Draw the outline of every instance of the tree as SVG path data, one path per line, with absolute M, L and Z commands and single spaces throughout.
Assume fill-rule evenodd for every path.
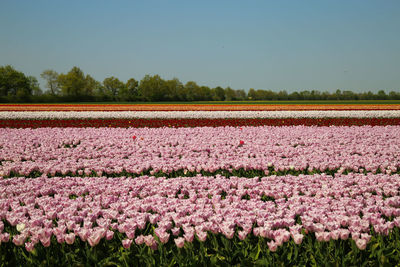
M 184 87 L 182 83 L 180 82 L 178 78 L 172 78 L 174 79 L 165 81 L 165 86 L 166 94 L 165 96 L 168 101 L 180 100 L 185 101 L 186 99 Z
M 32 85 L 30 79 L 23 73 L 14 69 L 11 65 L 8 65 L 0 67 L 0 97 L 8 101 L 26 102 L 29 101 L 32 94 Z
M 165 96 L 167 91 L 166 89 L 165 82 L 159 75 L 149 76 L 151 75 L 145 75 L 145 77 L 140 81 L 139 90 L 141 96 L 143 100 L 148 101 L 160 101 L 165 100 Z
M 34 76 L 30 76 L 28 77 L 29 83 L 29 85 L 32 91 L 32 95 L 37 96 L 38 96 L 42 95 L 42 91 L 39 84 L 38 80 Z
M 337 100 L 342 100 L 342 93 L 340 89 L 337 89 L 335 94 L 334 94 Z
M 188 101 L 194 101 L 199 100 L 200 96 L 201 98 L 200 88 L 195 81 L 189 81 L 184 85 L 185 99 Z
M 389 99 L 394 100 L 399 100 L 400 98 L 400 94 L 399 92 L 391 91 L 389 93 Z
M 137 99 L 138 97 L 138 80 L 137 82 L 134 78 L 130 78 L 126 83 L 124 87 L 120 90 L 119 99 L 125 101 L 133 101 Z
M 125 84 L 117 78 L 113 77 L 111 77 L 104 79 L 103 84 L 103 87 L 104 85 L 106 95 L 109 95 L 113 101 L 117 100 L 117 98 L 121 90 L 123 90 L 125 86 Z
M 92 77 L 90 75 L 86 75 L 85 79 L 86 83 L 85 88 L 84 86 L 84 91 L 83 93 L 88 96 L 95 96 L 100 92 L 102 91 L 102 86 L 100 82 L 96 80 Z
M 219 86 L 213 89 L 212 90 L 212 94 L 213 96 L 212 95 L 213 100 L 218 101 L 224 101 L 225 99 L 225 92 L 223 88 Z
M 16 96 L 18 92 L 25 95 L 31 95 L 30 81 L 25 75 L 25 74 L 21 72 L 16 70 L 10 65 L 0 67 L 0 96 Z
M 82 101 L 93 100 L 95 95 L 101 92 L 101 84 L 89 75 L 85 75 L 81 69 L 75 66 L 66 74 L 58 74 L 58 84 L 61 90 L 61 95 L 67 99 L 65 100 L 78 100 Z
M 228 86 L 225 90 L 225 100 L 228 101 L 236 100 L 235 95 L 235 91 L 229 87 Z
M 385 91 L 383 90 L 379 90 L 377 95 L 377 99 L 381 100 L 385 100 L 387 99 L 387 95 Z
M 254 88 L 250 88 L 249 92 L 248 93 L 248 99 L 253 100 L 255 100 L 256 96 L 256 92 Z
M 120 101 L 133 101 L 137 99 L 138 99 L 138 83 L 134 78 L 130 78 L 122 87 L 121 85 L 117 96 L 117 100 Z
M 320 91 L 312 90 L 311 93 L 311 99 L 314 100 L 321 100 L 322 96 L 321 97 L 321 93 Z
M 253 98 L 253 100 L 278 100 L 278 94 L 270 90 L 265 90 L 259 89 L 255 91 Z
M 284 91 L 279 91 L 277 95 L 278 100 L 288 100 L 288 94 L 286 90 L 282 90 Z
M 235 90 L 235 96 L 236 100 L 246 100 L 246 92 L 242 89 L 238 89 L 240 90 Z
M 41 73 L 41 77 L 45 80 L 46 80 L 46 87 L 48 88 L 51 95 L 59 95 L 60 92 L 59 75 L 56 71 L 48 69 L 49 70 L 46 70 Z
M 354 92 L 347 90 L 346 90 L 342 92 L 342 96 L 343 100 L 355 100 L 356 98 L 355 94 L 354 93 Z
M 60 85 L 62 95 L 72 97 L 76 99 L 81 96 L 85 94 L 87 84 L 87 80 L 83 72 L 80 68 L 76 67 L 74 67 L 66 74 L 60 74 L 58 78 L 58 81 Z
M 289 100 L 299 100 L 300 98 L 300 94 L 297 92 L 293 92 L 289 94 Z
M 204 100 L 202 101 L 208 100 L 212 100 L 212 98 L 211 89 L 209 87 L 205 86 L 201 86 L 199 89 L 200 99 L 198 100 Z

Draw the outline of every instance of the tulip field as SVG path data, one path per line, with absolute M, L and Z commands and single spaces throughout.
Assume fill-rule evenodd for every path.
M 27 105 L 0 105 L 0 266 L 35 266 L 39 265 L 74 266 L 285 266 L 300 265 L 323 266 L 394 266 L 400 263 L 400 105 L 351 106 L 335 109 L 331 106 L 277 107 L 254 106 L 240 109 L 236 106 L 169 106 L 115 106 L 113 111 L 108 105 L 88 108 L 83 105 Z

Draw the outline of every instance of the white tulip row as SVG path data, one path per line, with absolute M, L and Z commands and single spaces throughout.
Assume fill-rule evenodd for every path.
M 136 118 L 151 119 L 176 119 L 180 118 L 193 119 L 209 119 L 232 118 L 319 118 L 396 118 L 400 117 L 400 110 L 314 110 L 309 111 L 32 111 L 27 111 L 21 112 L 17 111 L 5 112 L 0 112 L 0 119 L 114 119 L 132 119 Z

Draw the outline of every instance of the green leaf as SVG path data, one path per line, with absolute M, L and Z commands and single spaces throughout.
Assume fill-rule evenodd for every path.
M 287 258 L 290 262 L 292 258 L 293 249 L 291 245 L 290 248 L 290 249 L 287 255 Z

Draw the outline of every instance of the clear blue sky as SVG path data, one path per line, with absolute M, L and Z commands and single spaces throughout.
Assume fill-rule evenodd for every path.
M 192 80 L 201 85 L 229 87 L 236 89 L 267 89 L 288 91 L 312 89 L 333 91 L 337 89 L 359 91 L 400 90 L 400 0 L 329 0 L 307 1 L 293 0 L 271 1 L 264 0 L 196 1 L 153 0 L 133 1 L 71 0 L 67 1 L 49 0 L 0 0 L 0 65 L 10 64 L 27 74 L 39 78 L 42 71 L 49 68 L 64 73 L 76 65 L 99 81 L 113 75 L 124 81 L 132 77 L 140 80 L 146 74 L 158 74 L 165 79 L 176 77 L 185 82 Z

